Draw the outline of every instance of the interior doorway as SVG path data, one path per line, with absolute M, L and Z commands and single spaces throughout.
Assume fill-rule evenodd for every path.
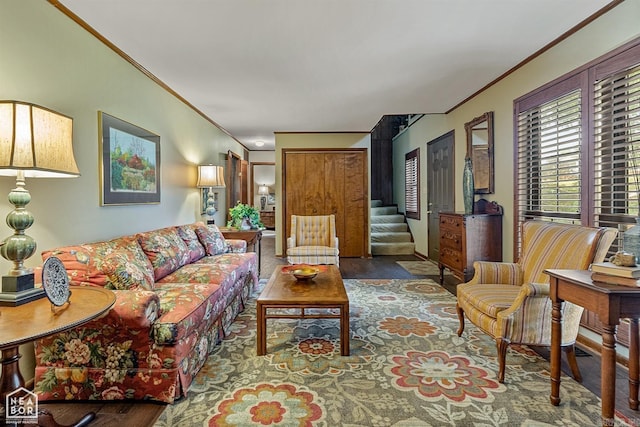
M 450 132 L 427 143 L 427 203 L 428 225 L 428 258 L 437 262 L 439 258 L 439 215 L 440 211 L 451 212 L 455 207 L 455 183 L 454 148 L 455 144 L 454 131 Z
M 260 217 L 263 224 L 268 230 L 275 230 L 275 214 L 276 202 L 275 195 L 276 191 L 275 182 L 276 178 L 275 169 L 275 163 L 271 162 L 250 162 L 251 175 L 250 180 L 250 198 L 253 205 L 260 210 Z
M 227 200 L 228 208 L 231 208 L 239 202 L 245 204 L 249 204 L 248 195 L 248 162 L 232 151 L 228 151 L 227 162 L 227 175 L 226 179 L 227 191 Z M 227 211 L 227 220 L 229 219 L 229 215 Z

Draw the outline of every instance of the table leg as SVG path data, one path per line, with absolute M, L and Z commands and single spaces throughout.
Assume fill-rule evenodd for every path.
M 640 373 L 640 364 L 638 352 L 639 346 L 639 335 L 638 318 L 629 319 L 630 324 L 629 339 L 630 344 L 629 347 L 629 407 L 634 410 L 638 410 L 639 404 L 638 397 Z
M 602 411 L 602 426 L 614 426 L 615 397 L 616 363 L 616 341 L 615 337 L 616 331 L 616 325 L 603 325 L 601 362 L 601 389 Z
M 24 387 L 25 383 L 19 368 L 19 360 L 21 357 L 18 346 L 2 350 L 2 358 L 0 362 L 2 365 L 2 372 L 0 376 L 0 404 L 4 406 L 6 395 L 19 388 Z
M 257 243 L 257 247 L 258 263 L 258 275 L 260 275 L 261 271 L 261 239 L 260 237 Z
M 562 320 L 562 301 L 552 303 L 551 345 L 550 363 L 551 377 L 551 391 L 550 400 L 553 406 L 558 406 L 561 400 L 559 395 L 560 389 L 561 360 Z
M 266 354 L 266 308 L 259 301 L 257 304 L 257 331 L 256 335 L 257 343 L 257 355 L 261 356 Z
M 340 320 L 341 351 L 342 356 L 350 356 L 350 335 L 349 312 L 349 305 L 347 304 L 341 307 L 340 312 L 341 315 Z

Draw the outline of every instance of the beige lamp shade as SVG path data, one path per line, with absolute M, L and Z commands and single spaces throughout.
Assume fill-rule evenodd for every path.
M 269 193 L 269 187 L 265 185 L 260 185 L 258 190 L 258 194 L 263 195 L 268 195 Z
M 28 103 L 15 101 L 0 101 L 0 176 L 16 176 L 16 187 L 8 194 L 8 200 L 16 208 L 7 215 L 6 224 L 14 230 L 14 234 L 4 239 L 0 247 L 0 255 L 13 263 L 13 267 L 2 279 L 2 292 L 0 292 L 0 305 L 17 306 L 45 296 L 44 289 L 34 287 L 34 274 L 32 269 L 25 266 L 24 261 L 35 253 L 36 241 L 24 232 L 34 223 L 33 215 L 25 208 L 32 198 L 26 187 L 25 177 L 76 177 L 80 174 L 73 154 L 72 119 L 43 107 Z
M 198 174 L 197 187 L 200 188 L 221 187 L 225 187 L 224 176 L 224 170 L 222 166 L 208 165 L 198 165 Z
M 0 101 L 0 175 L 7 176 L 16 176 L 21 170 L 25 177 L 79 177 L 79 171 L 73 154 L 72 137 L 72 119 L 43 107 L 27 103 L 15 101 Z

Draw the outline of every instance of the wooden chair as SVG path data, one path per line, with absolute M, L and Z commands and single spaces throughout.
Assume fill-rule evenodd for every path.
M 603 261 L 610 245 L 617 235 L 617 230 L 610 228 L 595 228 L 541 221 L 528 221 L 522 224 L 522 242 L 521 257 L 517 263 L 491 262 L 474 262 L 475 274 L 470 281 L 457 287 L 457 309 L 460 325 L 457 333 L 460 337 L 464 330 L 464 319 L 466 314 L 466 318 L 496 340 L 499 367 L 498 380 L 504 382 L 507 347 L 511 344 L 521 344 L 537 346 L 549 346 L 551 339 L 551 314 L 552 306 L 549 296 L 549 277 L 544 273 L 544 269 L 588 269 L 591 263 Z M 566 302 L 563 309 L 562 342 L 574 378 L 578 381 L 582 380 L 576 360 L 574 348 L 584 308 Z
M 335 215 L 302 216 L 291 215 L 291 235 L 287 239 L 287 257 L 289 264 L 334 264 L 339 267 L 339 242 L 336 234 Z

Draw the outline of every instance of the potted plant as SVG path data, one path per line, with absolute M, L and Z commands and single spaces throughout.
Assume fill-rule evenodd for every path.
M 238 202 L 234 207 L 229 209 L 230 219 L 227 224 L 228 227 L 234 227 L 240 229 L 248 229 L 263 228 L 263 225 L 260 219 L 259 211 L 252 206 Z

